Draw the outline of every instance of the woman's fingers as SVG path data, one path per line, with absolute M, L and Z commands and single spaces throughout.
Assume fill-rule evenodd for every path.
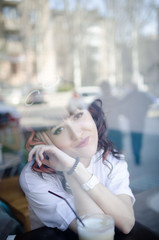
M 29 153 L 28 158 L 28 162 L 32 161 L 34 153 L 35 153 L 35 148 L 33 148 Z
M 34 147 L 29 153 L 28 158 L 28 162 L 32 161 L 34 154 L 35 156 L 35 158 L 38 159 L 38 163 L 40 159 L 40 161 L 43 160 L 44 156 L 43 155 L 44 150 L 42 150 L 45 145 L 38 145 Z M 40 151 L 39 157 L 38 155 L 37 155 L 39 151 Z M 41 152 L 40 150 L 41 148 Z
M 35 153 L 35 159 L 39 167 L 42 165 L 42 161 L 44 157 L 43 156 L 43 150 L 41 149 L 37 149 L 37 151 Z
M 45 158 L 44 157 L 44 153 L 49 154 L 47 155 L 52 154 L 52 155 L 54 154 L 54 150 L 53 146 L 47 145 L 38 145 L 36 146 L 31 150 L 29 154 L 28 159 L 29 162 L 32 161 L 34 155 L 35 157 L 35 159 L 39 166 L 41 166 Z M 48 160 L 47 161 L 49 164 Z
M 57 170 L 62 171 L 72 166 L 74 162 L 74 159 L 62 151 L 52 144 L 53 145 L 46 145 L 42 144 L 44 145 L 37 145 L 31 150 L 29 154 L 28 159 L 29 163 L 31 160 L 32 162 L 33 156 L 39 167 L 43 164 L 44 164 L 52 168 Z M 50 158 L 47 160 L 46 156 L 44 156 L 45 154 Z

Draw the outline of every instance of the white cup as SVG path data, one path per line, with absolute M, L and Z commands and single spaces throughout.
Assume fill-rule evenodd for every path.
M 80 217 L 85 226 L 84 227 L 78 219 L 77 222 L 77 227 L 78 235 L 80 240 L 113 240 L 114 238 L 114 221 L 112 217 L 108 215 L 104 214 L 88 214 L 90 215 L 85 215 Z

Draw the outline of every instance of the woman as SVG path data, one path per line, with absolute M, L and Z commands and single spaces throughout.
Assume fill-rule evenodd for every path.
M 49 190 L 67 199 L 67 200 L 77 212 L 80 216 L 87 213 L 105 213 L 110 215 L 114 218 L 116 227 L 120 229 L 123 233 L 129 233 L 134 224 L 134 214 L 133 209 L 134 197 L 129 186 L 129 174 L 127 168 L 127 164 L 116 150 L 114 150 L 112 143 L 108 141 L 106 124 L 102 108 L 101 100 L 97 100 L 90 105 L 88 110 L 82 110 L 78 109 L 56 126 L 49 131 L 36 134 L 39 140 L 38 144 L 34 141 L 38 139 L 31 139 L 31 145 L 35 145 L 29 153 L 28 163 L 23 170 L 20 177 L 20 183 L 22 188 L 25 193 L 28 200 L 31 214 L 32 229 L 45 225 L 49 227 L 56 227 L 62 230 L 69 228 L 76 232 L 76 220 L 73 213 L 64 200 L 48 193 Z

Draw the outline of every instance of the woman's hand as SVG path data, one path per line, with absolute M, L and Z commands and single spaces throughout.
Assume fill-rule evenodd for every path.
M 57 171 L 68 171 L 73 165 L 75 161 L 75 159 L 71 157 L 56 147 L 52 142 L 48 136 L 44 131 L 43 133 L 39 133 L 37 134 L 38 136 L 45 144 L 36 145 L 30 152 L 29 154 L 28 161 L 32 161 L 33 157 L 33 155 L 35 155 L 35 159 L 39 166 L 40 166 L 43 164 L 44 164 L 51 168 L 56 170 Z M 49 159 L 44 158 L 44 152 L 48 157 Z

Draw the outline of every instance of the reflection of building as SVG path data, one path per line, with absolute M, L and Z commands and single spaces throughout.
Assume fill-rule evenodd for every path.
M 80 76 L 82 85 L 95 85 L 99 79 L 108 79 L 115 84 L 116 79 L 115 54 L 114 29 L 114 25 L 113 21 L 104 18 L 96 11 L 77 10 L 73 12 L 71 11 L 52 11 L 53 21 L 54 40 L 55 46 L 55 51 L 57 63 L 57 67 L 61 74 L 63 79 L 67 82 L 71 81 L 76 84 L 75 76 L 77 75 L 73 73 L 77 71 Z
M 23 0 L 21 5 L 22 19 L 23 26 L 26 27 L 22 29 L 22 33 L 24 40 L 24 49 L 26 57 L 26 66 L 27 82 L 29 78 L 33 81 L 29 83 L 36 87 L 40 85 L 45 86 L 54 85 L 56 80 L 55 66 L 54 57 L 53 47 L 52 32 L 52 25 L 49 6 L 49 1 L 41 0 L 33 0 L 35 1 L 27 0 Z
M 55 85 L 56 78 L 54 58 L 53 47 L 51 22 L 50 15 L 49 2 L 44 0 L 1 0 L 0 3 L 0 79 L 1 87 L 14 86 L 21 86 L 29 88 L 32 87 L 40 87 L 40 85 L 49 86 Z
M 148 86 L 150 91 L 153 92 L 154 95 L 159 96 L 159 53 L 158 55 L 159 49 L 159 44 L 157 36 L 144 36 L 139 38 L 139 50 L 138 48 L 139 54 L 139 65 L 141 74 L 144 76 L 144 81 L 147 86 Z
M 86 51 L 88 51 L 87 58 L 87 63 L 85 67 L 85 72 L 86 78 L 91 79 L 95 76 L 95 81 L 101 79 L 107 79 L 109 80 L 111 85 L 115 85 L 117 76 L 116 75 L 116 52 L 114 34 L 114 25 L 113 20 L 100 18 L 97 23 L 98 24 L 94 23 L 87 29 L 86 36 Z M 90 68 L 92 75 L 89 76 L 89 72 L 87 68 L 89 64 L 90 62 Z
M 49 1 L 43 0 L 0 0 L 0 87 L 6 87 L 6 85 L 30 88 L 37 87 L 56 88 L 59 74 L 62 83 L 74 83 L 76 87 L 81 84 L 84 85 L 97 85 L 101 79 L 105 79 L 109 80 L 112 86 L 121 86 L 131 82 L 133 72 L 132 65 L 132 53 L 131 44 L 127 45 L 122 42 L 119 45 L 115 40 L 115 28 L 113 19 L 102 17 L 99 12 L 95 10 L 77 9 L 73 11 L 69 9 L 57 10 L 50 10 L 49 5 Z M 143 37 L 139 39 L 137 48 L 139 59 L 139 71 L 144 77 L 145 83 L 156 86 L 158 79 L 159 66 L 158 61 L 158 44 L 157 39 L 148 37 Z M 158 88 L 151 86 L 155 89 Z
M 137 48 L 138 54 L 139 60 L 138 58 L 139 64 L 139 71 L 140 73 L 143 77 L 144 82 L 143 83 L 147 85 L 150 91 L 154 93 L 157 96 L 159 96 L 159 90 L 158 86 L 159 82 L 158 75 L 159 77 L 159 60 L 158 49 L 159 49 L 157 36 L 140 36 L 138 40 L 138 44 Z M 132 76 L 133 72 L 132 66 L 131 55 L 131 47 L 125 44 L 121 44 L 123 45 L 120 45 L 121 50 L 122 62 L 122 66 L 123 82 L 126 83 L 130 83 L 131 81 Z
M 19 5 L 21 1 L 19 0 L 12 0 L 8 1 L 2 0 L 0 2 L 0 81 L 3 85 L 12 84 L 17 85 L 19 84 L 18 79 L 22 79 L 23 65 L 25 58 L 23 54 L 23 48 L 21 38 L 21 24 L 19 10 Z

